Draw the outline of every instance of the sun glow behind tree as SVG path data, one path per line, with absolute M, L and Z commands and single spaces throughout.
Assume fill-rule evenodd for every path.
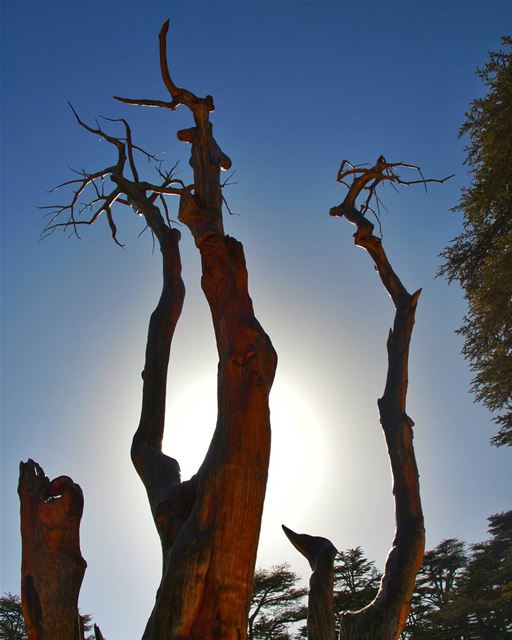
M 299 531 L 320 514 L 320 528 L 342 548 L 361 546 L 382 566 L 391 532 L 389 474 L 374 401 L 382 391 L 387 300 L 370 311 L 363 300 L 381 288 L 346 231 L 326 216 L 338 193 L 332 184 L 341 151 L 362 160 L 381 152 L 461 175 L 444 192 L 386 201 L 393 212 L 385 219 L 384 230 L 391 254 L 411 287 L 424 286 L 412 356 L 410 396 L 431 545 L 453 534 L 469 541 L 483 539 L 485 516 L 509 507 L 510 465 L 504 454 L 486 451 L 488 415 L 474 407 L 466 394 L 467 374 L 452 333 L 464 311 L 459 295 L 433 279 L 435 255 L 458 230 L 448 213 L 463 179 L 455 133 L 478 86 L 472 71 L 497 44 L 503 24 L 510 20 L 510 8 L 505 3 L 426 6 L 304 3 L 205 5 L 176 5 L 176 55 L 184 75 L 216 96 L 215 127 L 238 168 L 237 185 L 227 192 L 231 208 L 241 214 L 227 219 L 226 227 L 245 242 L 249 265 L 251 295 L 280 355 L 276 384 L 273 457 L 268 490 L 268 510 L 274 498 L 274 465 L 286 466 L 287 495 L 277 492 L 275 506 L 264 519 L 261 566 L 290 561 L 301 575 L 308 572 L 278 530 L 285 508 L 303 515 L 287 522 Z M 82 594 L 84 610 L 93 611 L 109 636 L 135 637 L 153 598 L 160 571 L 157 537 L 147 518 L 147 506 L 128 459 L 129 442 L 140 411 L 140 382 L 147 318 L 157 299 L 159 268 L 148 236 L 136 241 L 141 221 L 133 215 L 123 219 L 127 251 L 112 248 L 107 228 L 97 228 L 80 242 L 36 242 L 42 218 L 30 214 L 68 163 L 75 167 L 87 147 L 87 167 L 97 159 L 98 143 L 78 132 L 64 105 L 70 97 L 86 116 L 113 115 L 111 93 L 133 90 L 133 78 L 146 82 L 150 94 L 161 80 L 144 75 L 154 64 L 155 49 L 126 45 L 135 23 L 149 43 L 170 6 L 128 4 L 121 15 L 115 5 L 103 4 L 104 22 L 87 6 L 46 4 L 27 13 L 13 3 L 5 17 L 4 59 L 18 62 L 6 70 L 4 167 L 3 290 L 3 404 L 4 576 L 6 589 L 18 592 L 16 465 L 30 454 L 49 461 L 49 473 L 69 472 L 84 488 L 83 552 L 89 563 Z M 200 353 L 189 363 L 185 350 L 201 351 L 210 321 L 200 300 L 198 267 L 189 254 L 184 256 L 188 308 L 177 331 L 178 367 L 171 372 L 169 398 L 188 392 L 197 373 L 215 393 L 216 357 Z M 308 438 L 318 439 L 330 460 L 333 491 L 325 492 L 319 483 L 311 501 L 308 484 L 325 475 L 326 458 L 318 459 L 311 444 L 294 452 L 307 461 L 296 469 L 279 437 L 294 430 L 295 413 L 282 408 L 277 391 L 280 385 L 293 391 L 280 397 L 306 407 Z M 155 152 L 168 145 L 170 161 L 177 159 L 172 131 L 187 120 L 178 110 L 171 121 L 154 112 L 139 117 L 129 111 L 136 132 Z M 199 43 L 214 31 L 222 45 L 211 50 L 206 70 L 190 54 L 190 23 Z M 215 412 L 205 417 L 204 451 L 215 422 Z M 139 546 L 155 549 L 146 563 L 136 560 Z M 99 47 L 88 47 L 92 35 L 108 48 L 108 65 Z M 374 72 L 376 60 L 384 60 L 390 73 Z M 19 140 L 20 130 L 29 142 L 33 157 Z M 105 503 L 106 495 L 118 496 L 114 508 Z M 304 77 L 308 78 L 307 100 L 302 93 Z M 91 77 L 91 69 L 103 69 L 100 77 Z M 114 532 L 122 532 L 123 549 Z

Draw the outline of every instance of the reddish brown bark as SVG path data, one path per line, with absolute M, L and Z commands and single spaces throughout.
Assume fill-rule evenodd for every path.
M 170 484 L 163 474 L 159 478 L 161 500 L 152 504 L 162 543 L 164 567 L 155 607 L 143 638 L 245 638 L 247 608 L 252 589 L 252 579 L 266 483 L 270 443 L 268 395 L 275 367 L 275 356 L 268 338 L 255 319 L 246 287 L 246 273 L 241 245 L 231 238 L 213 233 L 201 245 L 203 268 L 203 287 L 211 307 L 219 352 L 219 409 L 217 425 L 207 456 L 196 476 L 187 482 Z M 134 460 L 143 481 L 148 488 L 147 477 L 135 455 Z M 150 466 L 154 468 L 158 453 L 153 449 Z M 166 458 L 161 452 L 162 467 Z
M 356 226 L 355 244 L 367 250 L 383 283 L 395 306 L 395 319 L 387 341 L 388 367 L 384 393 L 378 404 L 381 424 L 384 432 L 392 471 L 395 506 L 396 531 L 392 547 L 387 559 L 384 574 L 378 594 L 368 606 L 357 612 L 345 612 L 342 616 L 342 637 L 346 640 L 396 640 L 403 630 L 408 614 L 417 572 L 423 560 L 425 534 L 419 487 L 419 480 L 413 445 L 413 422 L 406 413 L 406 400 L 408 381 L 408 356 L 417 302 L 421 291 L 409 294 L 389 263 L 380 238 L 373 234 L 374 227 L 363 214 L 369 210 L 371 200 L 380 181 L 386 180 L 404 184 L 412 183 L 400 178 L 393 170 L 398 166 L 407 166 L 402 163 L 391 165 L 381 156 L 372 168 L 343 170 L 346 163 L 342 163 L 337 179 L 348 187 L 347 196 L 340 205 L 331 209 L 330 215 L 343 217 Z M 326 627 L 332 619 L 333 597 L 329 574 L 326 569 L 322 578 L 311 583 L 312 599 L 316 602 L 317 616 L 322 617 L 322 624 Z M 363 206 L 357 210 L 356 201 L 364 189 L 369 194 Z M 343 181 L 350 174 L 355 179 L 350 186 Z
M 234 239 L 224 235 L 221 210 L 223 201 L 219 169 L 230 167 L 230 160 L 220 149 L 213 136 L 209 115 L 213 108 L 212 97 L 201 98 L 175 86 L 169 75 L 165 51 L 167 22 L 160 33 L 161 70 L 164 81 L 171 95 L 171 102 L 122 99 L 126 102 L 172 109 L 183 103 L 191 110 L 196 127 L 178 132 L 179 139 L 192 143 L 191 162 L 194 173 L 194 187 L 181 194 L 179 218 L 192 232 L 202 260 L 202 287 L 210 307 L 219 356 L 217 425 L 206 457 L 196 475 L 188 481 L 180 482 L 178 462 L 161 452 L 165 409 L 165 390 L 171 341 L 183 298 L 177 238 L 177 232 L 161 227 L 162 220 L 153 204 L 149 207 L 139 192 L 137 205 L 158 238 L 164 259 L 164 284 L 160 301 L 151 319 L 147 344 L 141 421 L 133 440 L 132 459 L 145 486 L 162 544 L 163 573 L 154 608 L 143 637 L 147 640 L 187 638 L 229 640 L 246 637 L 247 618 L 267 477 L 270 447 L 270 428 L 268 398 L 276 367 L 276 357 L 272 344 L 255 317 L 247 285 L 247 273 L 242 245 Z M 129 187 L 117 179 L 126 194 Z
M 79 542 L 79 527 L 83 509 L 83 496 L 80 487 L 67 476 L 61 476 L 51 481 L 46 477 L 42 468 L 32 460 L 20 464 L 20 472 L 18 490 L 21 508 L 22 566 L 22 606 L 29 640 L 81 640 L 78 606 L 78 595 L 86 567 L 86 563 L 81 554 Z
M 43 233 L 47 235 L 59 227 L 76 231 L 80 225 L 91 225 L 104 213 L 115 241 L 119 244 L 111 207 L 115 203 L 127 205 L 143 216 L 159 244 L 162 256 L 163 282 L 160 299 L 150 319 L 145 358 L 141 418 L 130 449 L 132 461 L 144 485 L 162 546 L 163 570 L 154 608 L 143 636 L 145 640 L 195 639 L 228 640 L 245 638 L 256 555 L 267 478 L 270 448 L 270 427 L 268 398 L 278 361 L 272 344 L 254 315 L 242 245 L 224 233 L 222 218 L 223 197 L 219 170 L 229 168 L 231 162 L 215 141 L 208 115 L 213 109 L 212 97 L 200 98 L 174 84 L 167 69 L 166 48 L 167 22 L 160 33 L 160 60 L 163 80 L 171 95 L 171 102 L 119 99 L 129 103 L 163 107 L 173 110 L 181 103 L 190 108 L 196 126 L 177 133 L 180 140 L 191 143 L 191 162 L 195 182 L 189 186 L 160 170 L 163 183 L 157 186 L 140 180 L 134 158 L 134 150 L 143 151 L 133 143 L 130 127 L 124 119 L 125 138 L 108 135 L 98 123 L 95 128 L 84 123 L 72 107 L 79 124 L 117 149 L 117 163 L 62 185 L 74 184 L 74 194 L 69 204 L 52 207 L 52 218 Z M 179 249 L 180 232 L 172 228 L 164 195 L 180 195 L 179 218 L 192 232 L 202 260 L 202 287 L 210 307 L 218 351 L 218 420 L 207 455 L 198 472 L 190 479 L 182 483 L 178 461 L 162 452 L 165 416 L 167 377 L 171 344 L 185 297 Z M 94 189 L 97 206 L 87 219 L 76 214 L 79 197 L 89 186 Z M 39 533 L 33 519 L 26 525 L 25 547 L 30 550 Z M 41 571 L 52 588 L 65 578 L 66 570 L 57 576 L 46 565 Z M 95 185 L 109 176 L 115 186 L 110 194 Z M 36 604 L 32 605 L 35 626 L 41 623 Z M 67 629 L 54 638 L 74 638 Z M 160 199 L 166 215 L 154 204 Z M 94 628 L 97 639 L 102 638 L 99 629 Z M 78 541 L 78 521 L 74 533 Z

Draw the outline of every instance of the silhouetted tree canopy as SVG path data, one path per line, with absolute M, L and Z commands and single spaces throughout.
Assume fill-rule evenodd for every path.
M 28 638 L 25 625 L 20 597 L 15 594 L 7 593 L 0 597 L 0 640 L 27 640 Z M 95 640 L 95 636 L 93 632 L 93 627 L 92 616 L 88 614 L 80 615 L 81 627 L 81 633 L 85 640 Z
M 489 517 L 489 540 L 469 546 L 457 538 L 446 539 L 427 552 L 418 577 L 408 621 L 401 640 L 503 640 L 512 637 L 512 510 Z M 307 630 L 304 624 L 297 629 L 297 622 L 305 621 L 306 613 L 303 600 L 306 590 L 297 588 L 299 577 L 286 565 L 279 565 L 266 570 L 259 569 L 256 573 L 254 594 L 251 602 L 249 640 L 286 640 L 307 638 Z M 367 559 L 361 547 L 338 552 L 335 565 L 335 602 L 337 619 L 344 610 L 356 610 L 368 604 L 377 592 L 381 575 L 373 562 Z
M 463 189 L 459 203 L 454 210 L 462 214 L 464 229 L 441 254 L 444 260 L 439 272 L 451 281 L 459 281 L 468 304 L 468 312 L 458 332 L 464 337 L 463 353 L 475 375 L 471 385 L 476 399 L 498 415 L 494 418 L 500 429 L 491 441 L 496 445 L 512 445 L 512 54 L 510 50 L 512 38 L 505 36 L 502 40 L 508 51 L 490 52 L 486 65 L 477 72 L 487 90 L 486 96 L 473 100 L 459 135 L 469 137 L 466 161 L 473 177 L 470 186 Z
M 435 619 L 439 612 L 446 610 L 452 602 L 458 578 L 467 564 L 466 544 L 454 537 L 443 541 L 433 549 L 425 553 L 423 565 L 419 572 L 408 621 L 403 638 L 413 638 L 417 640 L 431 638 L 436 629 L 439 634 L 439 621 Z
M 494 515 L 489 518 L 489 540 L 471 546 L 469 554 L 465 553 L 465 544 L 456 539 L 445 540 L 425 555 L 425 560 L 419 575 L 410 616 L 403 638 L 413 640 L 504 640 L 512 635 L 512 511 Z
M 27 639 L 20 598 L 16 594 L 7 593 L 0 597 L 0 640 L 25 640 Z
M 305 620 L 307 612 L 304 599 L 307 594 L 307 589 L 298 587 L 299 577 L 290 568 L 287 564 L 274 566 L 267 570 L 259 569 L 255 572 L 253 593 L 250 607 L 248 625 L 248 640 L 266 640 L 271 638 L 275 640 L 287 640 L 293 637 L 289 628 L 289 624 Z
M 374 562 L 367 559 L 361 547 L 359 546 L 353 549 L 348 549 L 337 554 L 334 567 L 335 574 L 334 589 L 334 600 L 337 631 L 339 630 L 341 613 L 345 611 L 356 611 L 369 604 L 377 593 L 381 577 L 381 573 L 377 571 Z

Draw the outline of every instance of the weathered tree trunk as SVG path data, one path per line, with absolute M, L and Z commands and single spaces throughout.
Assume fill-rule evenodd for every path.
M 67 476 L 61 476 L 51 481 L 37 463 L 30 459 L 25 463 L 21 463 L 18 489 L 21 510 L 22 564 L 22 606 L 29 640 L 81 640 L 78 604 L 79 591 L 87 564 L 81 554 L 79 542 L 79 527 L 83 509 L 83 495 L 80 487 Z
M 275 367 L 275 357 L 268 338 L 254 318 L 251 302 L 246 289 L 246 275 L 241 245 L 229 237 L 211 235 L 201 245 L 203 265 L 203 286 L 212 310 L 219 352 L 219 409 L 217 425 L 208 453 L 200 469 L 191 481 L 170 486 L 162 473 L 157 484 L 162 499 L 153 505 L 163 549 L 163 574 L 154 609 L 143 638 L 245 638 L 247 609 L 252 589 L 252 580 L 266 483 L 270 444 L 268 394 Z
M 160 243 L 164 264 L 164 283 L 161 298 L 150 322 L 144 371 L 143 404 L 140 425 L 133 439 L 132 460 L 145 486 L 162 545 L 163 573 L 154 608 L 143 636 L 144 640 L 176 640 L 186 638 L 225 640 L 246 638 L 247 617 L 267 478 L 270 448 L 270 430 L 268 398 L 276 367 L 276 357 L 272 344 L 255 317 L 247 286 L 247 274 L 242 245 L 231 237 L 224 235 L 221 210 L 223 201 L 219 169 L 230 167 L 230 161 L 213 138 L 209 115 L 213 108 L 212 97 L 198 98 L 186 90 L 177 88 L 169 76 L 165 49 L 167 22 L 160 35 L 162 76 L 172 98 L 171 102 L 122 99 L 128 103 L 175 108 L 181 102 L 191 109 L 196 127 L 178 132 L 178 138 L 192 144 L 191 164 L 194 171 L 194 187 L 181 196 L 179 217 L 192 232 L 202 260 L 202 286 L 210 307 L 219 355 L 218 378 L 218 415 L 216 428 L 204 462 L 193 479 L 181 483 L 178 463 L 161 451 L 164 424 L 167 371 L 172 335 L 181 310 L 184 292 L 180 271 L 177 232 L 166 227 L 157 209 L 140 189 L 130 197 L 145 216 Z M 131 187 L 117 180 L 127 193 Z
M 423 560 L 425 536 L 420 497 L 418 473 L 413 448 L 413 423 L 406 413 L 406 399 L 408 380 L 408 354 L 417 302 L 421 291 L 409 294 L 387 260 L 380 238 L 373 235 L 374 227 L 356 207 L 356 199 L 364 189 L 371 192 L 364 206 L 365 211 L 377 185 L 382 180 L 402 181 L 391 171 L 396 165 L 391 165 L 381 156 L 372 169 L 351 169 L 346 174 L 359 175 L 353 182 L 344 201 L 330 211 L 330 215 L 343 217 L 356 226 L 355 244 L 366 249 L 373 261 L 383 284 L 395 306 L 394 324 L 387 341 L 388 361 L 387 379 L 383 396 L 378 402 L 380 418 L 386 441 L 392 471 L 395 506 L 396 530 L 392 548 L 388 556 L 379 592 L 373 601 L 360 611 L 342 613 L 341 636 L 344 640 L 396 640 L 403 630 L 409 610 L 416 576 Z M 310 599 L 315 601 L 315 607 L 324 611 L 324 621 L 331 618 L 330 612 L 333 606 L 332 586 L 328 588 L 330 575 L 326 570 L 321 580 L 312 581 Z M 341 182 L 345 178 L 340 169 L 338 177 Z M 311 632 L 316 633 L 316 629 L 311 627 Z
M 343 215 L 356 226 L 355 243 L 366 249 L 372 258 L 383 283 L 392 299 L 396 309 L 393 327 L 387 340 L 388 370 L 384 393 L 378 402 L 381 423 L 384 433 L 391 465 L 395 506 L 396 531 L 392 547 L 387 559 L 380 589 L 374 601 L 367 607 L 358 612 L 346 612 L 342 617 L 342 631 L 346 640 L 394 640 L 399 637 L 405 625 L 409 610 L 417 573 L 423 560 L 425 540 L 424 523 L 421 505 L 418 474 L 413 445 L 413 422 L 406 413 L 406 398 L 408 382 L 408 356 L 417 302 L 422 290 L 409 294 L 389 264 L 380 239 L 373 235 L 373 225 L 357 211 L 342 211 Z

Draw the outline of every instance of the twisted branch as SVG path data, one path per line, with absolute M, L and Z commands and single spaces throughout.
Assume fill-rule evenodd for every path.
M 451 175 L 441 179 L 431 178 L 425 179 L 419 166 L 402 162 L 387 162 L 384 156 L 380 155 L 375 164 L 369 168 L 361 165 L 353 165 L 347 160 L 342 161 L 338 170 L 336 180 L 347 188 L 348 192 L 341 205 L 331 209 L 330 215 L 341 216 L 356 207 L 356 201 L 363 191 L 368 192 L 365 200 L 359 208 L 360 213 L 364 215 L 369 211 L 375 214 L 378 220 L 380 208 L 383 204 L 377 193 L 377 187 L 383 182 L 388 182 L 393 186 L 397 185 L 408 186 L 416 184 L 422 184 L 426 187 L 427 183 L 443 183 L 454 176 Z M 418 172 L 421 178 L 417 180 L 405 180 L 399 173 L 399 169 L 410 169 Z M 376 210 L 369 206 L 373 199 L 376 204 Z M 346 178 L 353 176 L 352 183 L 348 183 Z

